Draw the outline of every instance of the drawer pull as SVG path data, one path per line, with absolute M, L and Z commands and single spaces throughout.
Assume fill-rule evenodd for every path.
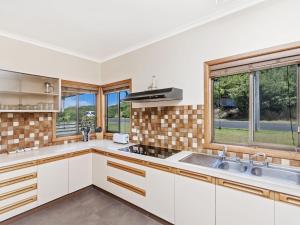
M 74 157 L 84 155 L 90 153 L 90 150 L 88 149 L 79 151 L 71 153 L 70 152 L 70 157 Z
M 92 153 L 98 154 L 101 155 L 106 155 L 106 152 L 101 150 L 93 149 L 92 148 Z
M 22 188 L 11 191 L 1 194 L 0 195 L 0 201 L 3 200 L 19 195 L 21 195 L 21 194 L 29 192 L 37 189 L 37 184 L 33 184 L 25 187 L 22 187 Z
M 3 187 L 11 185 L 22 182 L 33 179 L 37 178 L 37 173 L 30 173 L 32 174 L 28 174 L 20 176 L 14 178 L 8 179 L 1 181 L 0 182 L 0 187 Z
M 264 189 L 248 185 L 226 180 L 218 179 L 218 180 L 217 184 L 221 186 L 227 187 L 233 189 L 248 193 L 260 196 L 262 197 L 274 199 L 273 192 L 272 192 L 269 190 Z
M 110 161 L 107 161 L 107 166 L 109 166 L 113 168 L 114 168 L 134 174 L 139 176 L 144 177 L 146 176 L 146 172 L 143 170 L 138 169 L 124 165 L 114 162 Z
M 107 181 L 121 187 L 136 193 L 145 197 L 146 195 L 146 194 L 145 190 L 139 188 L 127 183 L 114 178 L 108 176 L 107 179 Z
M 147 162 L 146 164 L 148 167 L 163 171 L 172 173 L 173 172 L 173 168 L 172 167 L 163 165 L 150 162 Z
M 61 160 L 65 159 L 69 157 L 69 154 L 63 154 L 65 155 L 53 156 L 55 157 L 50 157 L 43 159 L 39 160 L 38 163 L 39 164 L 44 164 L 52 162 Z
M 27 198 L 25 199 L 11 204 L 0 208 L 0 214 L 4 214 L 5 213 L 13 210 L 23 206 L 27 205 L 36 201 L 37 201 L 37 196 L 33 196 L 29 198 Z
M 277 193 L 276 200 L 287 203 L 292 204 L 298 206 L 300 206 L 300 197 L 293 196 L 285 194 L 279 193 Z
M 144 165 L 144 161 L 142 160 L 136 159 L 129 157 L 116 154 L 112 153 L 107 153 L 106 155 L 109 157 L 125 161 L 132 163 L 138 164 L 140 165 Z
M 211 183 L 215 183 L 215 178 L 214 178 L 210 176 L 205 175 L 194 172 L 178 169 L 177 172 L 177 174 L 183 176 L 194 179 L 207 182 Z
M 30 162 L 26 162 L 12 165 L 1 167 L 0 168 L 0 173 L 5 173 L 13 171 L 22 169 L 35 166 L 37 165 L 37 161 L 28 161 Z

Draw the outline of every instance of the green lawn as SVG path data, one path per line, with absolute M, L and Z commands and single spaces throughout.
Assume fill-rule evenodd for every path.
M 215 129 L 215 141 L 221 143 L 236 143 L 247 144 L 248 142 L 248 130 L 244 129 L 223 128 L 221 129 Z M 274 144 L 289 145 L 293 145 L 291 134 L 291 132 L 277 131 L 265 130 L 261 130 L 256 132 L 254 138 L 255 142 L 268 143 Z M 294 138 L 296 144 L 297 142 L 297 133 L 294 133 Z

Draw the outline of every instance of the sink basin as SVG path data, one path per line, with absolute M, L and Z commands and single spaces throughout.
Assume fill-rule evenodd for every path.
M 190 155 L 179 161 L 192 164 L 213 168 L 229 171 L 242 173 L 246 174 L 250 176 L 256 176 L 275 179 L 284 180 L 300 185 L 300 171 L 298 170 L 291 169 L 274 166 L 272 165 L 268 166 L 252 165 L 248 162 L 242 162 L 228 159 L 222 160 L 222 158 L 215 156 L 194 153 Z

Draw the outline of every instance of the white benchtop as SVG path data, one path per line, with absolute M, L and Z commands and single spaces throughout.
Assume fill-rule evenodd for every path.
M 183 151 L 172 156 L 166 159 L 161 159 L 153 157 L 120 151 L 118 149 L 126 147 L 132 144 L 125 145 L 113 143 L 111 140 L 94 140 L 87 142 L 81 142 L 45 147 L 27 152 L 11 154 L 0 154 L 0 167 L 2 167 L 18 163 L 45 158 L 78 151 L 91 148 L 102 150 L 113 153 L 147 161 L 161 164 L 178 168 L 200 173 L 219 178 L 225 179 L 259 187 L 296 196 L 300 196 L 300 185 L 298 185 L 288 181 L 277 179 L 262 177 L 257 177 L 237 172 L 228 171 L 200 166 L 181 162 L 179 160 L 193 153 L 188 151 Z

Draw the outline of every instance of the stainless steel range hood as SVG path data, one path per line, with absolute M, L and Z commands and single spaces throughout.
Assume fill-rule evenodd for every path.
M 163 89 L 159 89 L 151 90 L 140 92 L 132 93 L 127 96 L 124 100 L 124 101 L 137 102 L 152 102 L 167 101 L 182 100 L 183 96 L 183 92 L 182 89 L 174 88 L 167 88 Z

